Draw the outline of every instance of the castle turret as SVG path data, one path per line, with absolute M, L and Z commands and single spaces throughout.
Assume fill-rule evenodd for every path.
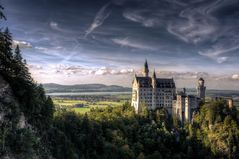
M 132 84 L 132 98 L 131 105 L 135 108 L 135 112 L 137 113 L 140 111 L 139 108 L 140 110 L 139 106 L 141 106 L 137 103 L 139 103 L 139 90 L 140 92 L 139 88 L 139 84 L 137 80 L 137 75 L 135 74 Z
M 234 103 L 233 98 L 228 98 L 227 101 L 228 106 L 231 110 L 234 106 Z
M 152 109 L 154 110 L 156 107 L 156 103 L 157 89 L 157 80 L 155 70 L 154 70 L 152 78 Z
M 155 70 L 154 70 L 152 78 L 152 87 L 155 88 L 157 87 L 157 81 L 156 83 L 157 80 Z
M 205 96 L 206 88 L 204 84 L 205 84 L 205 82 L 203 78 L 201 78 L 198 80 L 197 93 L 198 97 L 203 101 L 205 101 Z
M 144 77 L 148 77 L 149 71 L 147 60 L 146 59 L 144 66 L 143 73 Z

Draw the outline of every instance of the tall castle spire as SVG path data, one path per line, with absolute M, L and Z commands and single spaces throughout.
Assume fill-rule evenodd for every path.
M 157 80 L 155 70 L 154 70 L 152 78 L 152 84 L 153 88 L 156 88 L 157 86 Z
M 146 77 L 148 77 L 149 72 L 147 60 L 146 58 L 144 66 L 143 75 Z
M 157 94 L 156 96 L 157 92 L 157 80 L 155 70 L 154 70 L 153 74 L 151 80 L 152 78 L 152 89 L 153 87 L 152 92 L 152 109 L 154 110 L 156 108 L 157 104 L 156 105 L 157 101 L 156 103 Z
M 205 94 L 206 88 L 204 84 L 205 84 L 205 82 L 203 78 L 200 78 L 198 81 L 197 92 L 199 99 L 200 97 L 202 101 L 205 101 Z
M 154 68 L 153 77 L 155 79 L 156 79 L 156 75 L 155 70 Z

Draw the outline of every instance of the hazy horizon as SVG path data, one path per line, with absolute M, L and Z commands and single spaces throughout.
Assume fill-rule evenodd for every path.
M 229 1 L 217 0 L 210 1 L 204 0 L 195 1 L 183 0 L 151 0 L 147 1 L 139 0 L 48 0 L 2 0 L 2 5 L 6 8 L 4 12 L 7 18 L 5 25 L 8 26 L 14 38 L 14 46 L 20 45 L 23 56 L 27 61 L 29 66 L 30 71 L 35 80 L 40 83 L 77 84 L 88 84 L 92 83 L 124 86 L 131 87 L 133 77 L 135 73 L 140 75 L 145 59 L 148 60 L 150 72 L 155 69 L 159 78 L 174 78 L 178 88 L 195 88 L 197 84 L 197 79 L 201 77 L 205 78 L 207 89 L 239 90 L 239 57 L 238 53 L 239 49 L 239 39 L 238 35 L 239 27 L 239 16 L 238 12 L 239 6 L 239 2 L 235 0 L 227 0 Z

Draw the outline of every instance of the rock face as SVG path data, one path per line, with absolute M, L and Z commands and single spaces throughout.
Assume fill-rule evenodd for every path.
M 9 103 L 13 100 L 12 96 L 13 97 L 11 89 L 9 85 L 3 78 L 3 77 L 0 76 L 0 101 L 3 102 Z
M 12 91 L 9 84 L 4 80 L 2 76 L 0 76 L 0 124 L 4 124 L 2 123 L 7 122 L 6 115 L 9 114 L 11 115 L 12 113 L 12 108 L 7 106 L 12 105 L 14 104 L 18 105 L 16 101 L 13 96 Z
M 48 158 L 52 158 L 50 153 L 47 149 L 43 149 L 43 145 L 39 142 L 37 143 L 34 141 L 39 141 L 40 138 L 37 133 L 33 128 L 27 121 L 27 118 L 21 110 L 22 109 L 17 97 L 15 96 L 10 84 L 0 75 L 0 138 L 1 136 L 0 145 L 0 159 L 18 159 L 33 158 L 35 159 L 42 158 L 42 154 Z M 14 145 L 14 143 L 20 143 L 25 143 L 20 145 L 23 146 L 20 152 L 17 150 L 20 149 L 18 145 Z M 12 145 L 7 143 L 12 142 Z M 10 139 L 8 135 L 10 135 Z M 32 146 L 28 145 L 32 144 Z M 28 150 L 27 152 L 25 148 Z
M 9 84 L 4 80 L 2 76 L 0 76 L 0 123 L 6 122 L 5 121 L 5 116 L 10 114 L 14 115 L 15 114 L 11 114 L 14 112 L 11 107 L 8 107 L 8 105 L 13 105 L 16 107 L 13 107 L 19 111 L 19 104 L 14 96 L 12 92 L 12 90 Z M 25 128 L 26 126 L 26 122 L 25 117 L 23 113 L 19 113 L 20 115 L 18 118 L 16 115 L 16 119 L 17 117 L 18 119 L 17 123 L 18 121 L 17 127 L 20 128 Z
M 8 82 L 4 80 L 2 76 L 0 74 L 0 127 L 7 129 L 7 127 L 15 127 L 18 129 L 26 128 L 26 122 L 24 114 L 20 112 L 19 104 L 17 100 L 14 96 L 11 88 Z M 4 156 L 1 156 L 1 158 L 6 159 L 15 159 L 16 157 L 11 152 L 7 152 Z M 2 149 L 4 150 L 4 144 Z M 9 117 L 10 115 L 10 119 Z

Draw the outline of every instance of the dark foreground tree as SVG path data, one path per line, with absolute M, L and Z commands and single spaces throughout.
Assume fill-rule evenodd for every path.
M 46 134 L 52 125 L 54 107 L 50 98 L 46 98 L 44 90 L 41 85 L 38 85 L 31 77 L 26 62 L 22 58 L 21 52 L 19 46 L 14 49 L 12 43 L 13 43 L 11 34 L 8 28 L 4 29 L 6 30 L 0 29 L 0 78 L 1 82 L 6 81 L 6 87 L 9 88 L 7 93 L 1 93 L 0 98 L 0 158 L 17 158 L 21 159 L 30 158 L 50 158 L 51 156 L 47 147 L 48 145 L 44 143 L 43 134 Z M 0 20 L 5 19 L 5 18 L 2 12 L 3 7 L 0 7 Z

